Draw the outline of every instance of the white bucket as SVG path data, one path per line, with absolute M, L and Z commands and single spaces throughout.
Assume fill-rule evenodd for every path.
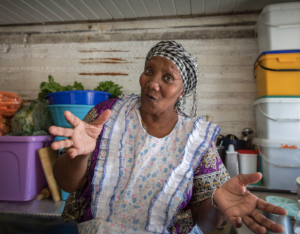
M 262 164 L 263 184 L 267 187 L 273 189 L 283 190 L 287 190 L 295 192 L 296 190 L 295 180 L 300 174 L 300 140 L 296 141 L 278 140 L 270 140 L 254 138 L 253 143 L 258 147 L 260 156 L 262 157 Z
M 300 98 L 283 97 L 277 96 L 275 97 L 261 98 L 257 99 L 254 103 L 255 109 L 257 130 L 257 134 L 258 138 L 264 139 L 277 140 L 290 140 L 294 141 L 298 140 L 300 141 Z
M 238 150 L 239 168 L 239 173 L 242 174 L 249 174 L 257 172 L 257 154 L 255 151 L 251 150 Z
M 256 31 L 258 36 L 258 40 L 259 54 L 266 51 L 277 50 L 281 50 L 300 49 L 300 3 L 294 2 L 295 3 L 290 3 L 272 4 L 265 7 L 262 11 L 257 21 L 256 27 Z

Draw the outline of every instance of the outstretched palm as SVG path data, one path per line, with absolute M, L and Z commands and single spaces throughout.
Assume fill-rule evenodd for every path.
M 74 128 L 65 128 L 53 126 L 49 127 L 49 132 L 53 135 L 65 137 L 70 138 L 64 140 L 52 143 L 51 147 L 56 150 L 63 148 L 67 148 L 72 147 L 67 151 L 67 155 L 71 158 L 73 158 L 79 155 L 86 155 L 91 153 L 94 149 L 96 145 L 96 140 L 100 133 L 102 129 L 104 124 L 108 119 L 110 115 L 110 110 L 106 110 L 93 122 L 90 124 L 88 124 L 78 118 L 68 111 L 65 112 L 65 118 L 68 122 Z
M 261 210 L 263 212 L 272 213 L 280 215 L 285 215 L 287 214 L 286 210 L 282 208 L 269 203 L 261 199 L 250 193 L 247 189 L 247 185 L 256 182 L 260 180 L 262 176 L 260 173 L 255 173 L 246 175 L 241 174 L 232 178 L 223 184 L 216 192 L 214 196 L 214 200 L 220 209 L 226 216 L 233 226 L 240 227 L 242 224 L 242 220 L 254 233 L 265 233 L 266 229 L 270 230 L 274 232 L 284 232 L 283 227 L 264 217 L 262 213 L 257 210 Z

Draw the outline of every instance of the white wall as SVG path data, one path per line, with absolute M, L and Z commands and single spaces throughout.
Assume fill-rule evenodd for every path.
M 85 89 L 93 89 L 100 81 L 111 80 L 123 86 L 124 93 L 140 93 L 139 77 L 143 69 L 144 59 L 148 51 L 154 44 L 163 39 L 173 39 L 183 44 L 186 49 L 195 56 L 198 62 L 199 73 L 198 100 L 198 115 L 204 115 L 209 114 L 213 116 L 213 122 L 220 124 L 224 135 L 231 133 L 239 136 L 244 127 L 252 127 L 255 131 L 255 117 L 252 103 L 256 96 L 255 80 L 253 76 L 253 64 L 258 55 L 257 41 L 254 35 L 254 25 L 257 15 L 248 15 L 205 17 L 186 19 L 178 19 L 87 24 L 35 26 L 11 27 L 0 27 L 0 90 L 12 91 L 17 93 L 25 100 L 37 98 L 40 83 L 47 80 L 49 73 L 53 76 L 55 80 L 63 85 L 71 84 L 75 81 L 83 82 Z

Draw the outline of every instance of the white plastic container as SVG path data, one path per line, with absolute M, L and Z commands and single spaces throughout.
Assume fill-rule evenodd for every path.
M 226 151 L 225 161 L 225 165 L 228 172 L 231 178 L 239 174 L 238 156 L 238 152 L 234 150 L 234 145 L 230 144 L 228 147 L 228 151 Z
M 293 3 L 288 3 L 272 4 L 265 7 L 262 11 L 257 21 L 256 27 L 256 31 L 258 36 L 258 41 L 259 53 L 266 51 L 277 50 L 281 50 L 300 49 L 300 2 L 295 2 Z
M 285 140 L 300 141 L 300 97 L 290 98 L 292 97 L 276 96 L 269 96 L 267 97 L 258 98 L 254 103 L 255 109 L 257 130 L 257 134 L 258 138 L 264 139 L 277 140 Z
M 296 191 L 295 180 L 299 176 L 300 172 L 300 141 L 269 140 L 263 139 L 254 138 L 253 143 L 258 147 L 260 156 L 262 157 L 262 163 L 263 185 L 269 188 L 274 189 L 283 190 Z
M 251 150 L 238 150 L 237 153 L 238 151 L 239 169 L 239 173 L 242 174 L 249 174 L 257 172 L 257 154 L 255 151 Z

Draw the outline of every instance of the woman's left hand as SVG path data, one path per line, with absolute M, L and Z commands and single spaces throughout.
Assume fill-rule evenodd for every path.
M 255 173 L 251 174 L 240 174 L 234 177 L 227 181 L 218 189 L 216 191 L 214 195 L 214 202 L 226 216 L 233 226 L 237 227 L 237 228 L 242 226 L 242 221 L 255 233 L 265 233 L 267 229 L 273 232 L 283 233 L 284 229 L 281 225 L 277 224 L 272 221 L 268 219 L 259 211 L 281 215 L 287 215 L 287 211 L 285 209 L 266 202 L 252 194 L 247 190 L 247 185 L 258 182 L 262 177 L 261 173 Z

